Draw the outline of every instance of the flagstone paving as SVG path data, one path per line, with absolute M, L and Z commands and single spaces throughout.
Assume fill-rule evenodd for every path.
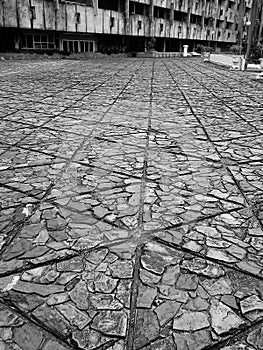
M 246 73 L 233 72 L 192 59 L 157 60 L 153 59 L 100 59 L 84 61 L 1 62 L 0 119 L 0 350 L 141 350 L 200 350 L 204 349 L 245 350 L 263 350 L 263 167 L 262 86 Z

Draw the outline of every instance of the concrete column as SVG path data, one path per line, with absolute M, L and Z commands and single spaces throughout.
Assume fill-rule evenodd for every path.
M 163 47 L 163 52 L 166 52 L 166 38 L 164 38 Z
M 126 19 L 129 19 L 129 0 L 125 0 L 125 15 Z

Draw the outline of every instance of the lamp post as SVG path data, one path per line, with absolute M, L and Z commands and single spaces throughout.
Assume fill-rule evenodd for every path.
M 249 22 L 248 20 L 245 25 L 245 36 L 246 34 L 245 41 L 245 45 L 244 54 L 244 58 L 247 58 L 247 54 L 248 40 L 249 28 L 251 24 L 250 20 Z

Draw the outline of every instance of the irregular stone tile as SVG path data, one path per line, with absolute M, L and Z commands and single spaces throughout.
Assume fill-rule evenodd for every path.
M 214 330 L 218 335 L 222 335 L 230 331 L 230 330 L 238 328 L 246 322 L 241 318 L 235 313 L 234 313 L 232 309 L 220 302 L 216 300 L 212 300 L 212 303 L 210 311 L 211 319 L 211 325 Z
M 123 311 L 102 311 L 97 314 L 93 320 L 91 326 L 92 329 L 99 331 L 106 335 L 112 336 L 123 337 L 126 335 L 127 327 L 127 314 Z
M 71 324 L 77 326 L 80 330 L 87 326 L 91 321 L 90 317 L 85 313 L 79 310 L 74 306 L 68 302 L 65 302 L 67 303 L 57 305 L 56 308 L 70 323 Z
M 121 303 L 116 299 L 114 294 L 103 294 L 95 293 L 97 294 L 90 295 L 89 301 L 90 299 L 90 306 L 98 310 L 119 310 L 123 309 L 123 304 Z
M 240 305 L 242 314 L 244 314 L 249 320 L 253 321 L 263 316 L 263 301 L 256 295 L 252 295 L 240 301 Z
M 77 343 L 80 348 L 89 348 L 94 349 L 99 346 L 103 345 L 107 346 L 107 343 L 112 342 L 112 338 L 108 338 L 99 332 L 91 329 L 88 326 L 81 331 L 77 330 L 73 332 L 73 338 Z
M 153 287 L 160 281 L 161 277 L 161 276 L 154 274 L 149 271 L 142 269 L 140 269 L 140 278 L 143 283 L 151 287 Z
M 109 266 L 109 267 L 112 272 L 112 277 L 117 278 L 131 278 L 133 275 L 133 265 L 131 261 L 123 260 L 125 261 L 116 261 Z
M 86 283 L 83 281 L 79 281 L 75 286 L 69 293 L 69 295 L 71 299 L 79 309 L 84 310 L 88 309 L 89 307 L 89 300 L 88 302 L 89 292 Z
M 200 330 L 206 328 L 210 326 L 209 320 L 207 314 L 203 312 L 197 312 L 185 311 L 181 313 L 181 315 L 176 316 L 173 320 L 173 330 L 190 331 L 195 331 Z
M 169 338 L 159 340 L 155 342 L 148 347 L 145 348 L 145 350 L 176 350 L 176 346 L 173 341 L 172 338 L 173 337 L 167 337 Z
M 52 295 L 50 294 L 62 292 L 64 291 L 64 287 L 62 286 L 52 284 L 54 285 L 47 284 L 49 285 L 33 283 L 31 283 L 20 281 L 18 281 L 14 287 L 13 288 L 13 289 L 22 293 L 37 293 L 38 295 L 45 296 Z
M 154 311 L 157 315 L 160 326 L 163 326 L 168 322 L 176 315 L 182 304 L 177 302 L 168 301 L 161 304 L 156 308 L 155 307 Z
M 144 308 L 151 308 L 151 306 L 154 300 L 157 295 L 157 290 L 148 286 L 142 285 L 144 284 L 139 284 L 137 302 L 137 307 Z
M 105 275 L 101 273 L 99 273 L 94 283 L 95 291 L 97 292 L 112 293 L 115 288 L 116 288 L 118 280 Z
M 23 326 L 15 329 L 14 332 L 14 336 L 13 340 L 23 349 L 34 350 L 38 348 L 42 342 L 43 338 L 43 334 L 37 329 L 29 324 L 24 324 Z
M 173 336 L 175 345 L 176 343 L 177 349 L 201 350 L 206 346 L 210 345 L 212 340 L 210 335 L 208 331 L 204 330 L 199 330 L 201 331 L 196 331 L 192 333 L 185 333 L 179 334 L 181 333 L 174 333 Z
M 262 349 L 263 347 L 263 331 L 261 326 L 260 328 L 258 328 L 249 333 L 249 334 L 246 339 L 248 343 L 257 349 Z
M 197 287 L 199 278 L 197 277 L 199 276 L 188 274 L 180 274 L 176 283 L 176 288 L 184 290 L 195 290 Z
M 157 320 L 157 316 L 152 312 L 149 310 L 147 310 L 140 309 L 137 311 L 136 324 L 135 332 L 134 337 L 135 335 L 134 341 L 135 349 L 139 349 L 159 337 L 159 325 Z

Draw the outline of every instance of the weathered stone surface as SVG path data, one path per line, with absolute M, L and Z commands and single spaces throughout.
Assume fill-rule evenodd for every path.
M 139 309 L 137 313 L 134 344 L 135 344 L 135 349 L 138 349 L 142 347 L 152 341 L 158 338 L 159 334 L 159 325 L 158 323 L 156 314 L 149 310 L 147 310 Z
M 76 326 L 81 330 L 91 322 L 91 318 L 85 313 L 79 310 L 69 302 L 65 302 L 67 303 L 61 304 L 56 306 L 57 309 L 70 323 L 71 324 Z
M 123 304 L 119 302 L 116 298 L 114 294 L 107 294 L 97 293 L 93 295 L 91 293 L 90 298 L 90 306 L 91 306 L 96 309 L 101 310 L 120 310 L 123 308 Z
M 22 323 L 21 319 L 17 318 L 19 317 L 17 316 L 5 307 L 1 305 L 0 306 L 0 327 L 4 327 L 16 325 L 21 325 Z
M 242 314 L 244 314 L 249 320 L 253 321 L 257 319 L 263 315 L 263 301 L 256 295 L 252 295 L 240 301 L 240 305 Z
M 28 282 L 18 281 L 13 288 L 14 290 L 25 293 L 30 293 L 28 294 L 34 293 L 38 294 L 42 296 L 47 296 L 56 293 L 62 292 L 64 291 L 64 287 L 59 285 L 49 284 L 30 283 Z
M 57 263 L 57 269 L 58 271 L 69 272 L 81 272 L 84 268 L 84 264 L 82 258 L 78 257 L 67 260 L 60 262 Z
M 166 285 L 160 285 L 159 288 L 160 293 L 162 298 L 184 303 L 188 300 L 189 296 L 187 292 L 182 290 L 177 289 L 173 287 Z
M 27 323 L 20 327 L 14 329 L 14 340 L 22 349 L 33 350 L 37 349 L 40 345 L 42 343 L 43 337 L 43 333 L 37 328 Z
M 118 280 L 105 275 L 101 273 L 100 273 L 94 282 L 95 290 L 97 292 L 112 293 L 115 288 L 116 288 L 118 281 Z
M 57 217 L 53 219 L 48 219 L 47 222 L 47 229 L 50 231 L 60 231 L 64 229 L 67 225 L 67 221 L 64 219 L 60 217 Z
M 97 314 L 93 320 L 91 325 L 92 329 L 96 330 L 103 333 L 103 334 L 111 336 L 123 337 L 126 335 L 127 325 L 128 317 L 127 319 L 127 314 L 123 311 L 102 311 Z
M 206 313 L 202 312 L 197 312 L 185 311 L 180 315 L 176 316 L 173 321 L 173 328 L 174 330 L 187 331 L 195 331 L 203 329 L 209 327 L 209 321 L 208 316 Z
M 8 261 L 14 258 L 22 255 L 28 251 L 32 248 L 32 244 L 27 240 L 26 239 L 22 239 L 8 247 L 4 254 L 4 260 Z
M 157 341 L 145 348 L 145 350 L 176 350 L 176 346 L 173 341 L 172 337 L 167 337 L 169 338 L 159 340 Z
M 234 263 L 238 262 L 238 259 L 232 256 L 225 252 L 225 251 L 212 248 L 209 248 L 207 252 L 207 256 L 211 258 L 230 263 Z
M 118 260 L 111 264 L 110 265 L 109 267 L 112 272 L 112 277 L 117 278 L 132 278 L 133 274 L 133 265 L 131 261 L 126 260 L 120 261 Z
M 184 306 L 186 310 L 199 311 L 204 311 L 208 309 L 210 305 L 207 301 L 203 299 L 198 296 L 198 297 L 195 298 L 188 301 L 188 303 Z
M 157 290 L 154 288 L 141 284 L 139 285 L 137 303 L 137 307 L 146 308 L 151 308 L 153 301 L 157 295 Z
M 257 349 L 263 349 L 263 331 L 262 327 L 260 327 L 251 332 L 247 337 L 247 342 L 252 345 Z
M 44 345 L 42 350 L 68 350 L 68 347 L 61 344 L 52 340 L 48 340 Z
M 199 278 L 197 275 L 191 274 L 180 274 L 176 283 L 176 288 L 184 290 L 195 290 L 197 287 Z
M 211 320 L 212 324 L 211 322 L 212 327 L 217 334 L 220 335 L 227 333 L 232 330 L 237 328 L 244 324 L 244 320 L 243 320 L 235 313 L 234 313 L 232 309 L 220 302 L 216 300 L 212 300 L 211 308 L 210 310 Z
M 221 279 L 215 280 L 206 280 L 202 282 L 202 285 L 211 296 L 227 294 L 231 294 L 232 290 L 230 281 L 223 277 L 219 278 Z
M 68 336 L 70 332 L 70 329 L 69 324 L 55 308 L 52 308 L 45 305 L 41 305 L 33 311 L 33 315 L 42 322 L 44 323 L 49 327 L 50 327 L 64 336 Z
M 79 281 L 75 286 L 69 293 L 69 295 L 71 299 L 79 309 L 83 310 L 87 310 L 89 307 L 89 300 L 88 302 L 89 292 L 86 283 L 83 281 Z
M 143 283 L 150 286 L 151 287 L 155 286 L 161 279 L 161 276 L 155 274 L 148 271 L 144 269 L 140 269 L 140 278 Z
M 200 330 L 193 333 L 184 333 L 180 334 L 176 333 L 173 333 L 174 342 L 176 345 L 176 349 L 199 350 L 203 349 L 204 348 L 212 343 L 212 340 L 208 331 L 204 330 Z
M 169 321 L 176 315 L 182 304 L 177 302 L 169 301 L 168 301 L 161 304 L 156 308 L 155 307 L 154 311 L 157 315 L 160 326 L 162 326 L 166 324 Z
M 73 338 L 77 343 L 80 348 L 84 348 L 85 349 L 87 347 L 93 349 L 105 344 L 105 345 L 112 340 L 110 337 L 110 339 L 105 336 L 101 333 L 91 329 L 87 327 L 82 330 L 81 331 L 77 330 L 73 332 Z
M 180 274 L 180 269 L 179 265 L 174 265 L 176 266 L 168 266 L 168 267 L 162 276 L 162 284 L 164 284 L 174 286 Z

